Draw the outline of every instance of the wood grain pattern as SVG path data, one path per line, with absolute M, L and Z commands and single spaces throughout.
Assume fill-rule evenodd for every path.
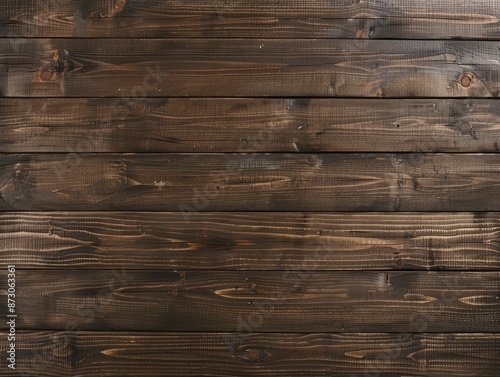
M 8 369 L 7 320 L 0 322 L 0 376 L 61 377 L 105 376 L 246 377 L 499 377 L 500 370 L 500 108 L 494 98 L 500 96 L 500 2 L 493 0 L 9 0 L 0 2 L 0 265 L 16 265 L 16 371 Z M 8 270 L 0 267 L 0 317 L 8 319 L 7 292 Z
M 96 212 L 51 213 L 0 213 L 0 263 L 5 265 L 16 263 L 23 269 L 37 268 L 52 269 L 109 269 L 118 268 L 137 269 L 272 270 L 395 270 L 500 270 L 500 213 L 220 213 L 194 212 L 186 219 L 182 213 Z
M 336 332 L 500 332 L 500 272 L 378 272 L 264 271 L 213 271 L 131 270 L 17 270 L 17 325 L 18 329 L 41 330 L 63 330 L 66 323 L 76 323 L 81 330 L 151 331 Z M 6 307 L 1 307 L 0 314 L 6 315 Z M 6 272 L 1 272 L 1 277 L 6 281 Z M 5 330 L 8 325 L 4 322 L 0 327 Z
M 500 75 L 498 70 L 500 42 L 363 40 L 355 43 L 349 40 L 263 39 L 146 39 L 29 39 L 14 38 L 0 40 L 0 96 L 14 97 L 200 97 L 384 97 L 497 97 L 500 91 Z
M 269 334 L 247 334 L 231 353 L 225 341 L 239 335 L 234 333 L 145 333 L 68 331 L 64 332 L 23 332 L 19 334 L 20 366 L 17 374 L 8 372 L 4 367 L 0 371 L 1 376 L 17 376 L 21 373 L 30 377 L 81 377 L 134 377 L 141 375 L 162 377 L 166 375 L 189 377 L 202 376 L 211 377 L 290 376 L 347 377 L 373 375 L 384 377 L 404 376 L 425 377 L 447 377 L 451 374 L 458 377 L 497 377 L 500 366 L 500 335 L 479 333 L 469 334 L 332 334 L 328 333 L 298 334 L 291 333 Z M 6 350 L 4 333 L 0 333 L 0 345 L 2 352 Z
M 445 39 L 449 38 L 488 39 L 500 39 L 500 7 L 497 1 L 472 0 L 461 2 L 450 0 L 430 0 L 422 1 L 400 0 L 369 0 L 365 1 L 349 0 L 314 0 L 292 1 L 278 0 L 271 2 L 264 0 L 245 1 L 241 0 L 162 0 L 125 0 L 121 1 L 91 0 L 11 0 L 0 3 L 0 36 L 45 37 L 224 37 L 258 38 L 263 37 L 294 38 L 362 38 Z
M 180 211 L 188 216 L 191 212 L 206 211 L 429 211 L 500 211 L 498 188 L 500 181 L 500 154 L 250 154 L 116 154 L 90 155 L 70 153 L 60 154 L 0 155 L 0 210 L 113 210 Z
M 288 99 L 216 98 L 189 99 L 185 98 L 154 99 L 50 98 L 12 99 L 0 99 L 0 150 L 11 153 L 42 152 L 294 152 L 434 152 L 498 152 L 500 140 L 500 108 L 494 99 L 419 100 L 367 99 L 353 101 L 349 99 L 317 99 L 295 98 Z

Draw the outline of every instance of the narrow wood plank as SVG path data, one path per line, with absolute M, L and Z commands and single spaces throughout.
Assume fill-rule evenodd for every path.
M 163 0 L 115 0 L 111 1 L 101 0 L 11 0 L 0 3 L 0 36 L 43 37 L 238 37 L 246 38 L 263 37 L 294 38 L 382 38 L 445 39 L 449 38 L 490 39 L 500 39 L 500 6 L 497 1 L 472 0 L 461 2 L 450 0 L 428 0 L 424 2 L 405 0 L 334 0 L 273 1 L 259 0 L 248 1 L 238 0 Z
M 365 272 L 279 271 L 213 271 L 129 270 L 27 270 L 17 269 L 16 280 L 17 328 L 33 330 L 63 330 L 66 323 L 76 323 L 81 330 L 171 331 L 356 332 L 498 332 L 500 328 L 500 276 L 498 272 Z M 0 314 L 6 315 L 6 306 L 0 308 Z M 0 327 L 5 330 L 8 326 L 5 321 Z M 6 279 L 6 272 L 1 272 L 1 276 Z
M 242 337 L 237 333 L 214 333 L 86 332 L 74 330 L 63 332 L 19 332 L 17 338 L 18 368 L 16 372 L 3 368 L 0 372 L 2 376 L 55 377 L 66 376 L 108 377 L 165 376 L 168 370 L 168 375 L 183 376 L 229 377 L 272 376 L 304 376 L 345 377 L 373 375 L 384 377 L 404 376 L 427 377 L 447 377 L 451 374 L 458 377 L 497 377 L 500 366 L 500 335 L 476 333 L 440 334 L 328 334 L 324 333 L 300 334 L 291 333 L 269 334 L 253 333 Z M 6 335 L 3 331 L 0 335 L 0 345 L 2 353 L 6 351 Z M 231 346 L 231 339 L 239 339 L 238 343 Z
M 152 269 L 160 268 L 197 270 L 302 270 L 307 271 L 330 270 L 422 270 L 500 270 L 500 245 L 497 232 L 500 227 L 500 213 L 253 213 L 209 213 L 195 212 L 186 217 L 181 213 L 96 212 L 52 213 L 0 213 L 0 265 L 16 264 L 23 269 L 35 268 L 60 269 L 111 269 L 115 268 Z
M 241 99 L 229 98 L 189 99 L 181 98 L 159 99 L 133 99 L 123 97 L 116 99 L 58 98 L 0 99 L 0 150 L 11 153 L 26 152 L 268 152 L 474 152 L 496 152 L 500 150 L 500 108 L 494 99 L 445 100 L 339 99 Z
M 306 97 L 497 97 L 500 89 L 500 75 L 498 69 L 499 42 L 366 40 L 353 43 L 349 40 L 263 39 L 180 39 L 176 40 L 136 39 L 14 39 L 0 39 L 0 95 L 11 97 L 102 97 L 189 97 L 193 96 L 224 97 L 286 96 Z
M 201 211 L 416 211 L 499 211 L 500 154 L 232 154 L 114 154 L 94 155 L 70 153 L 61 154 L 0 155 L 0 210 L 114 210 L 179 211 L 185 214 Z

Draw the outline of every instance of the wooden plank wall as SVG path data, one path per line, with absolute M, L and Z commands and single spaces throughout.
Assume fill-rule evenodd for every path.
M 89 377 L 163 376 L 188 377 L 273 376 L 500 377 L 500 110 L 500 1 L 488 0 L 11 0 L 0 2 L 0 376 Z M 10 354 L 7 265 L 16 265 L 16 370 L 9 368 Z

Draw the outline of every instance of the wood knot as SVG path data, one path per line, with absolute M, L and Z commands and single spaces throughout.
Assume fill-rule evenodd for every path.
M 118 191 L 120 188 L 122 184 L 120 180 L 118 179 L 105 179 L 96 184 L 94 190 L 95 194 L 102 195 L 111 195 Z
M 43 69 L 40 74 L 40 78 L 44 81 L 49 81 L 52 79 L 54 72 L 52 68 L 45 68 L 47 69 Z
M 248 356 L 250 360 L 254 361 L 258 359 L 259 357 L 260 356 L 258 351 L 253 349 L 252 349 L 248 351 Z
M 464 122 L 461 126 L 460 129 L 463 135 L 468 134 L 469 134 L 472 129 L 472 127 L 468 122 Z
M 473 76 L 471 73 L 467 73 L 463 75 L 460 81 L 461 85 L 466 88 L 470 86 L 473 80 Z
M 263 349 L 247 348 L 242 355 L 243 358 L 251 362 L 263 361 L 269 359 L 272 355 L 267 351 Z
M 316 155 L 308 155 L 306 159 L 308 165 L 311 166 L 317 167 L 321 165 L 321 161 L 319 157 Z
M 54 348 L 51 352 L 52 355 L 56 357 L 63 358 L 67 358 L 74 354 L 75 354 L 75 349 L 70 344 L 66 344 L 61 347 Z
M 356 38 L 363 39 L 367 39 L 369 38 L 369 34 L 368 31 L 364 30 L 360 29 L 362 30 L 357 30 L 356 34 Z

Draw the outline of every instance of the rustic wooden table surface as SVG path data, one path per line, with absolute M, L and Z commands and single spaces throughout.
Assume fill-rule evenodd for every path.
M 272 376 L 293 377 L 500 377 L 500 101 L 500 1 L 494 0 L 7 0 L 0 2 L 0 278 L 0 376 L 91 377 L 229 377 Z

